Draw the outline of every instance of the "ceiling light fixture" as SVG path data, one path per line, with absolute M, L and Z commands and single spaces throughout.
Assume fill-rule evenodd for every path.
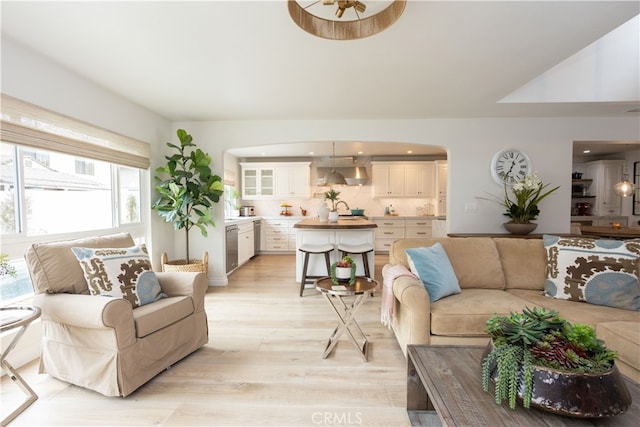
M 344 176 L 335 170 L 335 142 L 333 144 L 332 170 L 325 178 L 325 185 L 346 185 L 347 183 Z
M 372 1 L 368 4 L 355 0 L 319 0 L 315 1 L 301 0 L 288 0 L 288 6 L 289 14 L 294 22 L 301 28 L 309 33 L 322 38 L 334 40 L 353 40 L 372 36 L 384 30 L 397 21 L 404 11 L 407 0 L 380 0 Z M 337 9 L 332 8 L 337 4 Z
M 614 192 L 618 195 L 624 197 L 628 197 L 633 194 L 634 186 L 628 179 L 627 167 L 626 152 L 625 150 L 624 170 L 622 180 L 618 182 L 614 185 Z

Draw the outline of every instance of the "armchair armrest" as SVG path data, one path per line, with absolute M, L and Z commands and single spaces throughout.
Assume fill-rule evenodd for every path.
M 122 348 L 135 343 L 135 328 L 131 303 L 123 299 L 81 294 L 73 294 L 59 293 L 55 294 L 41 293 L 34 296 L 33 304 L 41 309 L 41 316 L 43 320 L 80 328 L 93 329 L 114 329 L 119 347 Z
M 204 310 L 204 297 L 208 288 L 207 276 L 203 273 L 177 272 L 156 272 L 162 291 L 169 296 L 191 296 L 194 302 L 195 311 L 198 312 Z
M 401 333 L 407 344 L 430 344 L 430 301 L 428 293 L 421 281 L 412 277 L 402 276 L 395 280 L 393 286 L 393 292 L 396 299 L 399 303 L 397 315 L 398 323 L 396 327 L 402 330 Z

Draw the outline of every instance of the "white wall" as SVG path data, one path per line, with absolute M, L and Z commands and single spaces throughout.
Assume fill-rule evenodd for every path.
M 190 132 L 199 146 L 210 153 L 213 159 L 213 170 L 222 176 L 224 168 L 224 153 L 228 148 L 315 140 L 334 141 L 347 140 L 401 142 L 440 146 L 446 148 L 449 167 L 448 216 L 449 232 L 501 232 L 500 226 L 504 219 L 501 207 L 477 198 L 502 193 L 502 188 L 490 179 L 489 162 L 494 153 L 503 147 L 516 146 L 527 152 L 542 179 L 562 188 L 543 203 L 537 232 L 567 232 L 569 227 L 573 140 L 640 140 L 636 116 L 624 118 L 447 119 L 397 120 L 240 121 L 226 122 L 183 122 L 170 125 L 168 121 L 80 77 L 4 37 L 2 43 L 2 91 L 10 95 L 126 135 L 154 144 L 151 170 L 164 163 L 165 141 L 175 141 L 175 129 L 184 128 Z M 194 254 L 208 249 L 212 264 L 210 268 L 212 284 L 225 284 L 223 208 L 221 204 L 214 209 L 214 217 L 218 226 L 211 230 L 207 239 L 196 233 L 191 236 Z M 154 258 L 163 250 L 168 250 L 170 258 L 184 254 L 184 238 L 154 214 L 147 219 L 151 225 L 150 235 Z M 478 206 L 476 212 L 465 212 L 465 206 L 474 204 Z
M 147 189 L 146 200 L 154 195 L 147 190 L 153 186 L 153 169 L 165 160 L 158 146 L 164 150 L 164 143 L 175 138 L 168 120 L 146 109 L 83 78 L 63 67 L 4 36 L 2 36 L 1 56 L 1 87 L 3 93 L 74 118 L 120 134 L 150 143 L 152 147 L 151 171 L 148 175 L 148 185 L 143 186 L 143 191 Z M 151 249 L 154 266 L 159 266 L 161 252 L 173 247 L 174 234 L 171 226 L 162 222 L 160 218 L 148 209 L 143 220 L 148 226 L 148 244 Z
M 174 123 L 174 127 L 187 128 L 197 142 L 216 159 L 223 159 L 223 154 L 228 148 L 281 143 L 288 143 L 315 140 L 335 141 L 355 139 L 362 141 L 392 141 L 441 146 L 446 149 L 449 167 L 447 219 L 450 233 L 499 233 L 504 219 L 501 207 L 497 204 L 477 199 L 491 194 L 501 194 L 503 188 L 492 181 L 489 172 L 489 163 L 494 153 L 504 147 L 516 146 L 524 150 L 530 157 L 536 170 L 544 181 L 562 187 L 542 203 L 537 232 L 569 232 L 571 198 L 572 147 L 574 140 L 639 140 L 640 136 L 636 117 L 625 118 L 447 119 L 402 120 L 268 121 L 194 122 Z M 195 251 L 206 250 L 215 253 L 224 251 L 224 227 L 216 227 L 206 240 L 196 235 L 192 239 Z M 224 260 L 214 257 L 210 270 L 212 282 L 224 283 Z M 465 212 L 466 204 L 477 204 L 477 212 Z M 221 174 L 224 166 L 219 163 L 214 165 L 214 170 Z M 217 221 L 222 222 L 222 208 L 217 213 Z

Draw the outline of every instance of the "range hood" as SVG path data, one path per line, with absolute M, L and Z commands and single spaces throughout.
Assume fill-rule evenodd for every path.
M 361 166 L 352 166 L 348 167 L 336 167 L 335 170 L 344 176 L 348 186 L 353 186 L 364 185 L 368 183 L 368 175 L 365 167 Z M 332 167 L 317 167 L 316 172 L 316 185 L 321 186 L 326 185 L 325 178 L 333 169 Z

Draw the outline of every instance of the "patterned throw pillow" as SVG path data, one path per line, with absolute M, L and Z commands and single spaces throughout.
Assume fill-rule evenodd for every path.
M 156 275 L 151 269 L 151 265 L 145 245 L 126 248 L 89 248 L 75 247 L 71 248 L 81 266 L 91 294 L 125 299 L 131 303 L 133 308 L 150 303 L 167 296 L 162 291 Z
M 599 240 L 582 237 L 563 237 L 544 235 L 544 242 L 546 257 L 547 278 L 545 282 L 545 295 L 553 298 L 579 301 L 638 311 L 640 307 L 640 285 L 638 279 L 638 259 L 640 255 L 640 240 Z

